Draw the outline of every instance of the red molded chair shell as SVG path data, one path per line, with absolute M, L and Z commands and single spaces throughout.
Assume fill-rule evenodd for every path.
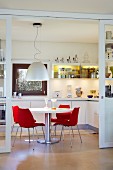
M 19 107 L 17 106 L 12 106 L 13 114 L 14 123 L 18 123 L 18 113 Z
M 51 118 L 51 122 L 55 122 L 53 123 L 58 122 L 63 119 L 63 120 L 65 119 L 69 120 L 67 119 L 70 119 L 70 116 L 71 112 L 67 112 L 63 113 L 56 113 L 56 118 Z M 59 108 L 70 108 L 70 105 L 65 105 L 61 104 L 60 106 L 59 104 Z
M 42 126 L 42 129 L 44 125 L 45 127 L 45 124 L 43 123 L 37 123 L 29 109 L 18 108 L 18 124 L 19 124 L 21 128 L 28 128 L 29 140 L 29 144 L 30 142 L 30 133 L 29 128 L 33 128 L 33 139 L 34 137 L 34 127 L 41 126 Z M 17 129 L 15 138 L 12 146 L 14 146 L 14 145 L 18 131 L 19 127 Z M 34 139 L 33 140 L 34 142 Z
M 65 119 L 62 120 L 57 123 L 53 124 L 55 125 L 59 125 L 68 126 L 76 126 L 78 122 L 78 120 L 79 108 L 74 108 L 70 116 L 70 119 L 67 120 Z
M 13 116 L 13 118 L 14 121 L 11 132 L 12 134 L 14 126 L 16 124 L 18 124 L 18 113 L 19 107 L 17 106 L 12 106 Z M 21 138 L 22 129 L 21 127 L 21 131 L 20 136 Z
M 45 124 L 43 123 L 36 123 L 36 120 L 34 119 L 32 114 L 29 109 L 20 109 L 19 107 L 18 121 L 20 122 L 18 122 L 21 127 L 28 128 L 33 128 L 37 126 L 45 126 Z
M 57 122 L 53 125 L 57 126 L 55 125 L 62 125 L 62 129 L 63 131 L 63 127 L 66 126 L 71 128 L 72 132 L 73 132 L 72 126 L 77 126 L 78 131 L 81 143 L 82 143 L 82 141 L 78 126 L 77 124 L 78 122 L 79 108 L 74 108 L 71 115 L 70 114 L 70 119 L 66 120 L 67 119 L 63 119 L 58 122 Z M 62 130 L 61 132 L 61 136 L 62 136 Z M 61 139 L 61 137 L 59 138 Z

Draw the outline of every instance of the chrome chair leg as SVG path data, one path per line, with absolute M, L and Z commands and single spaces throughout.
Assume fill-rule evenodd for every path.
M 39 140 L 39 135 L 38 134 L 36 126 L 35 128 L 36 133 L 38 137 Z
M 62 134 L 63 138 L 63 142 L 64 140 L 64 125 L 63 128 L 63 132 Z
M 77 127 L 80 139 L 80 140 L 82 144 L 82 140 L 81 135 L 77 124 Z
M 74 139 L 74 134 L 72 126 L 71 125 L 71 129 L 73 136 Z
M 42 129 L 44 138 L 45 138 L 45 135 L 44 130 L 42 125 Z
M 20 134 L 20 138 L 21 140 L 22 130 L 22 126 L 21 128 Z
M 30 129 L 28 127 L 28 131 L 29 141 L 30 144 Z
M 33 152 L 34 150 L 34 127 L 33 129 Z
M 63 124 L 62 126 L 60 138 L 60 142 L 63 135 Z
M 14 123 L 11 130 L 11 134 L 12 134 L 14 126 Z
M 12 146 L 13 148 L 16 140 L 16 139 L 19 127 L 17 127 L 17 129 L 14 141 L 13 142 Z
M 56 125 L 54 131 L 55 133 L 55 137 L 56 135 Z
M 72 126 L 70 126 L 70 145 L 72 149 L 72 134 L 73 132 L 72 132 Z M 71 133 L 72 132 L 72 133 Z

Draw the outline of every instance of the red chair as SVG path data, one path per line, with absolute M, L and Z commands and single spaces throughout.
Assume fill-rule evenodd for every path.
M 14 123 L 13 124 L 11 132 L 12 134 L 15 124 L 18 124 L 18 113 L 19 107 L 17 106 L 12 106 L 13 116 Z M 22 129 L 21 127 L 21 131 L 20 136 L 21 138 Z
M 51 118 L 51 122 L 54 123 L 59 123 L 57 122 L 64 120 L 65 119 L 69 120 L 67 119 L 70 119 L 70 116 L 71 112 L 66 112 L 64 113 L 56 113 L 56 118 Z M 63 104 L 59 105 L 59 108 L 70 108 L 70 105 L 66 105 Z M 56 135 L 56 125 L 55 127 L 55 137 Z
M 45 124 L 43 123 L 37 123 L 35 119 L 34 119 L 32 114 L 29 109 L 25 109 L 19 108 L 18 111 L 18 122 L 20 127 L 24 128 L 28 128 L 29 141 L 30 144 L 30 130 L 29 129 L 32 128 L 33 128 L 33 142 L 34 140 L 34 128 L 38 126 L 42 126 L 42 129 L 44 125 L 45 127 Z M 14 138 L 13 147 L 14 145 L 18 131 L 19 127 L 18 126 L 16 133 L 15 140 Z
M 69 120 L 65 119 L 58 122 L 54 124 L 55 126 L 58 125 L 62 125 L 62 127 L 60 139 L 61 141 L 62 133 L 62 132 L 64 128 L 64 126 L 70 127 L 70 129 L 73 133 L 73 131 L 72 127 L 75 126 L 77 126 L 78 131 L 81 143 L 82 143 L 82 140 L 79 129 L 77 124 L 78 122 L 79 108 L 74 108 L 71 115 L 70 114 L 70 119 Z M 71 140 L 71 147 L 72 145 L 72 137 L 70 138 Z M 70 135 L 72 136 L 71 133 Z
M 51 118 L 51 122 L 55 122 L 54 123 L 58 122 L 63 119 L 70 119 L 70 116 L 71 112 L 68 112 L 64 113 L 60 114 L 62 113 L 56 113 L 56 118 Z M 61 104 L 60 106 L 59 104 L 59 108 L 70 108 L 70 105 L 65 105 Z

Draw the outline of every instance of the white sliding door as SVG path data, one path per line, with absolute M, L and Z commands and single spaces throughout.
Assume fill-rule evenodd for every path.
M 112 72 L 113 66 L 113 21 L 109 21 L 109 20 L 107 21 L 100 21 L 99 36 L 99 67 L 100 77 L 99 84 L 100 88 L 99 91 L 100 95 L 100 99 L 99 120 L 99 147 L 102 148 L 113 147 L 113 70 Z
M 0 153 L 9 152 L 10 152 L 11 148 L 11 77 L 10 79 L 11 75 L 11 18 L 9 17 L 4 16 L 0 16 Z

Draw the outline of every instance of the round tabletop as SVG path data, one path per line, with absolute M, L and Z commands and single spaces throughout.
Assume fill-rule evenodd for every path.
M 32 112 L 46 113 L 59 113 L 70 112 L 73 110 L 70 108 L 58 108 L 54 109 L 45 107 L 46 108 L 30 108 L 28 109 Z

